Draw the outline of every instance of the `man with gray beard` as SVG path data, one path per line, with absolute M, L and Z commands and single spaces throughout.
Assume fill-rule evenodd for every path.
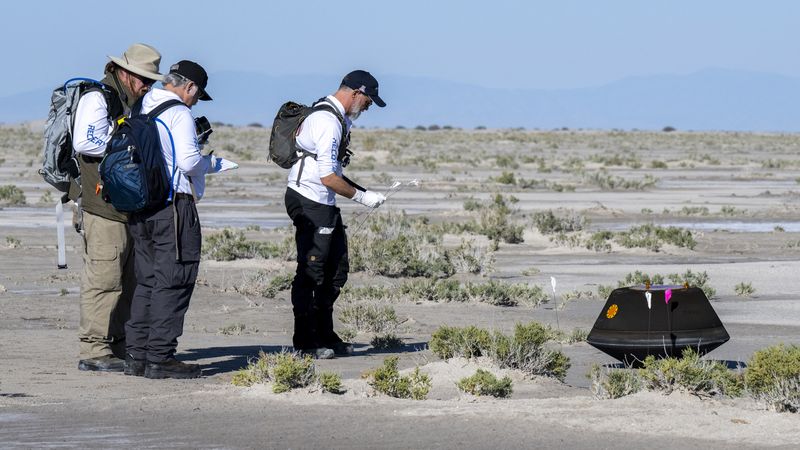
M 339 208 L 336 205 L 336 194 L 341 195 L 371 208 L 379 207 L 387 199 L 382 194 L 360 188 L 343 176 L 342 169 L 349 162 L 349 133 L 353 121 L 373 103 L 383 108 L 385 104 L 378 94 L 378 82 L 368 71 L 356 70 L 346 75 L 335 93 L 319 100 L 314 106 L 319 108 L 306 118 L 297 132 L 295 144 L 306 153 L 290 169 L 285 197 L 286 209 L 296 228 L 297 268 L 291 293 L 295 323 L 293 343 L 295 349 L 321 359 L 328 359 L 338 355 L 350 355 L 353 350 L 353 345 L 345 342 L 333 331 L 333 306 L 347 280 L 349 269 L 347 240 Z

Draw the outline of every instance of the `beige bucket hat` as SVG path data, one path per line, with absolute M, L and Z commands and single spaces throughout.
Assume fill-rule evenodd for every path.
M 124 69 L 146 78 L 155 80 L 162 81 L 163 75 L 159 73 L 159 66 L 161 59 L 161 54 L 154 48 L 148 45 L 140 43 L 137 43 L 130 46 L 123 54 L 121 58 L 109 56 L 110 60 Z

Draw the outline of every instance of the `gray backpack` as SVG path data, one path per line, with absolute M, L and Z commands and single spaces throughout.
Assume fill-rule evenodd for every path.
M 72 141 L 72 134 L 75 114 L 79 100 L 83 94 L 92 91 L 100 91 L 106 94 L 107 88 L 98 81 L 86 78 L 72 78 L 54 90 L 51 97 L 51 104 L 44 132 L 44 139 L 42 168 L 38 171 L 45 181 L 61 192 L 67 193 L 73 179 L 79 183 L 80 172 L 78 164 L 73 154 Z

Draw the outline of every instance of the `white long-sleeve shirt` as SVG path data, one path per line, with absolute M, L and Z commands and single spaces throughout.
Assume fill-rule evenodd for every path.
M 76 110 L 72 136 L 73 140 L 73 148 L 76 153 L 94 157 L 104 157 L 107 143 L 113 133 L 113 126 L 112 121 L 108 116 L 108 104 L 102 92 L 91 91 L 83 95 L 80 99 Z
M 321 178 L 334 173 L 342 177 L 342 167 L 338 159 L 339 146 L 342 140 L 342 134 L 348 132 L 342 128 L 339 120 L 331 111 L 315 111 L 304 120 L 296 140 L 298 146 L 308 152 L 316 154 L 316 160 L 311 157 L 306 157 L 298 187 L 297 180 L 301 160 L 294 164 L 289 173 L 287 181 L 287 186 L 309 199 L 316 202 L 332 206 L 336 204 L 336 192 L 322 184 Z M 344 117 L 347 130 L 351 125 L 351 121 L 345 114 L 345 110 L 341 102 L 332 95 L 328 95 L 325 99 L 337 108 Z
M 205 174 L 210 171 L 209 158 L 201 155 L 198 143 L 194 121 L 189 108 L 184 105 L 175 105 L 162 113 L 157 117 L 170 129 L 175 147 L 175 161 L 177 168 L 173 182 L 175 192 L 191 194 L 192 192 L 187 176 L 191 178 L 198 200 L 203 196 L 205 184 Z M 172 99 L 181 100 L 176 94 L 163 89 L 153 88 L 142 98 L 142 113 L 148 113 L 164 102 Z M 157 123 L 161 142 L 161 146 L 169 175 L 173 173 L 173 151 L 168 132 L 161 123 Z

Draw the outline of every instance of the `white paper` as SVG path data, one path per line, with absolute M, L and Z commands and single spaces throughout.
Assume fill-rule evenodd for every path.
M 214 157 L 214 165 L 208 173 L 216 173 L 234 169 L 238 169 L 239 165 L 233 161 L 218 157 Z

